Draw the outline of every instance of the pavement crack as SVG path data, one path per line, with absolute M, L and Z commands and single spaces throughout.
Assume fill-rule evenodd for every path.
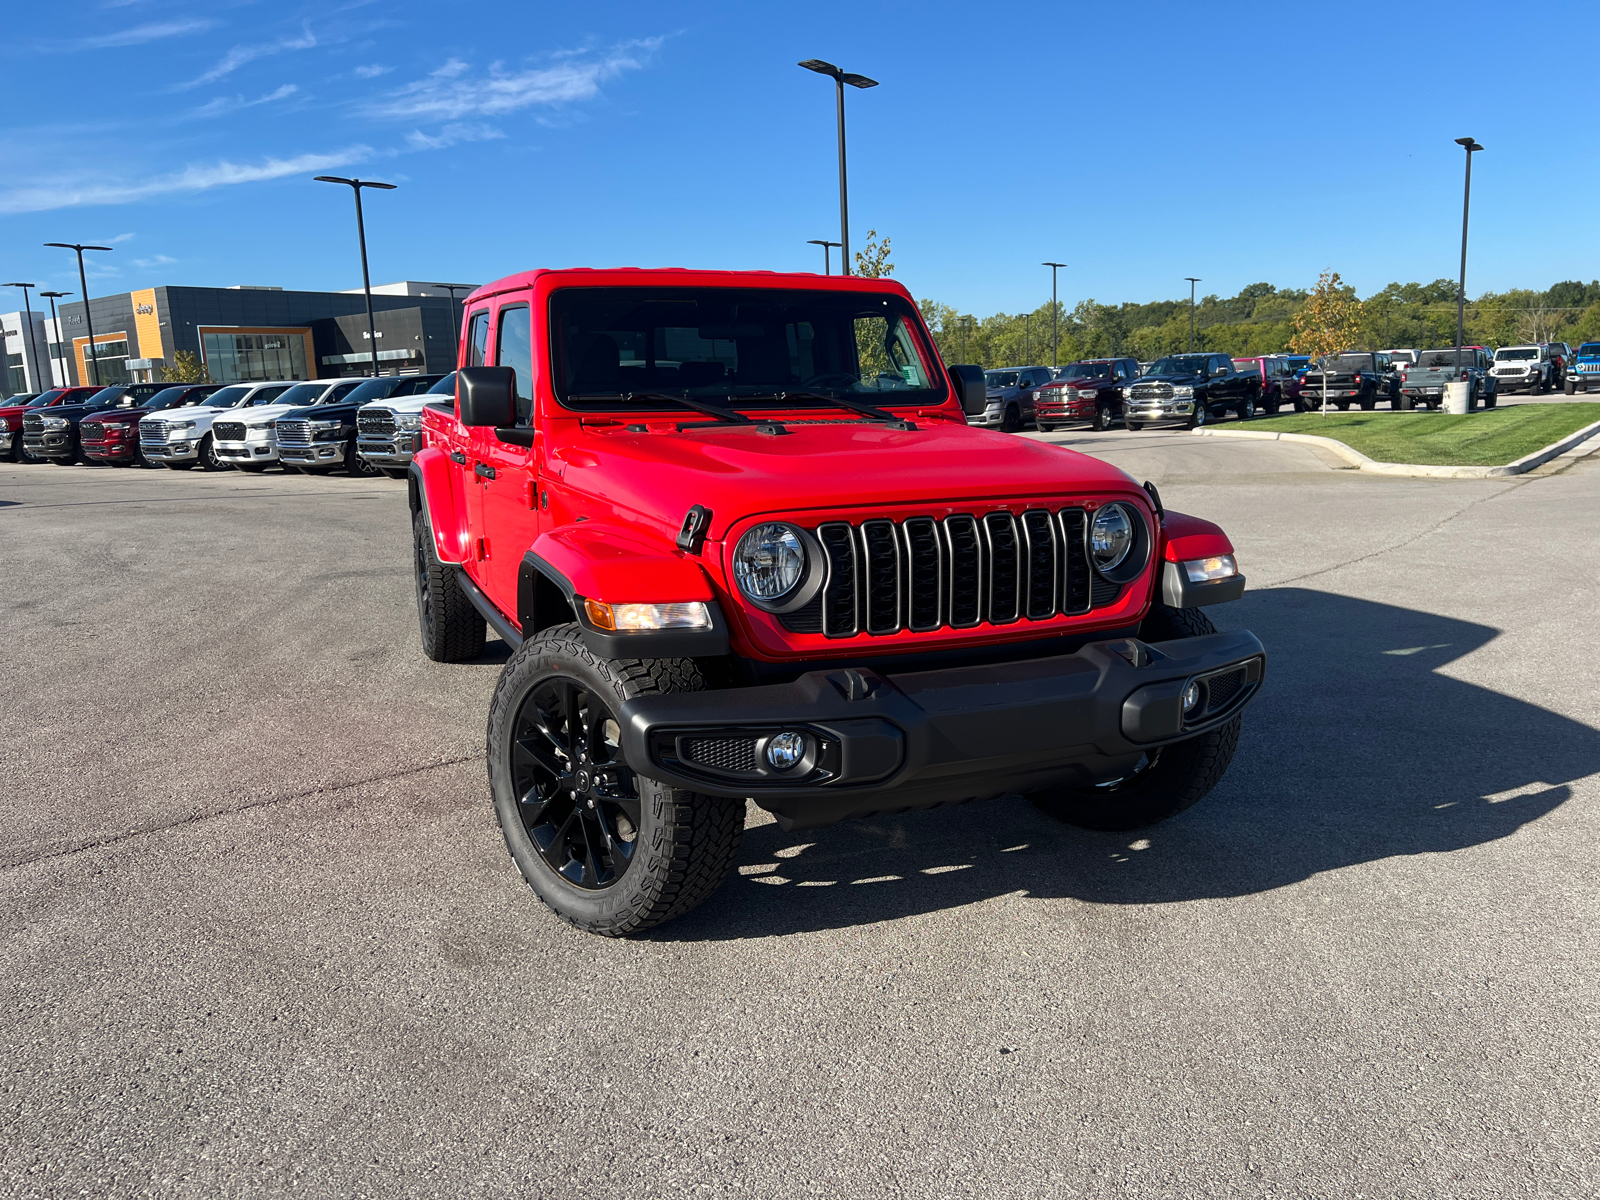
M 1506 495 L 1533 479 L 1521 478 L 1496 492 L 1475 499 L 1431 526 L 1410 537 L 1396 543 L 1370 551 L 1357 557 L 1293 577 L 1268 582 L 1262 587 L 1273 588 L 1294 584 L 1365 562 L 1411 545 L 1436 532 L 1478 506 Z
M 334 794 L 367 785 L 405 778 L 450 766 L 479 760 L 482 756 L 473 754 L 438 761 L 402 770 L 383 773 L 348 782 L 313 788 L 284 795 L 267 797 L 237 805 L 215 807 L 172 820 L 157 822 L 120 833 L 49 850 L 0 865 L 0 872 L 13 871 L 23 867 L 73 856 L 82 852 L 115 846 L 134 839 L 215 819 L 311 797 Z

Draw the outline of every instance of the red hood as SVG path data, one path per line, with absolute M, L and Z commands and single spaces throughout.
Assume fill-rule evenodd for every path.
M 774 436 L 757 432 L 756 427 L 696 426 L 689 432 L 627 432 L 622 426 L 592 427 L 560 441 L 548 464 L 550 471 L 603 505 L 643 519 L 669 538 L 675 535 L 690 505 L 701 504 L 713 511 L 710 538 L 721 539 L 731 524 L 755 515 L 841 508 L 856 510 L 920 503 L 956 503 L 1117 494 L 1144 499 L 1145 493 L 1130 476 L 1103 461 L 1042 441 L 923 419 L 914 432 L 850 421 L 810 424 L 786 422 L 787 434 Z

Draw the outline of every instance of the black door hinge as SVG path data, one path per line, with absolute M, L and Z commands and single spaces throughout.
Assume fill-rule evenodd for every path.
M 474 465 L 474 473 L 482 478 L 492 480 L 496 477 L 496 473 L 495 468 L 485 463 L 479 462 Z
M 697 503 L 688 510 L 676 539 L 677 548 L 687 553 L 699 554 L 706 537 L 712 515 L 711 510 Z
M 459 465 L 465 465 L 467 461 L 466 455 L 458 451 L 451 451 L 450 456 L 451 460 Z

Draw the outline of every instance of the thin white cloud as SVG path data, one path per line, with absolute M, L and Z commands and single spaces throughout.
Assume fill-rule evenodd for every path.
M 68 45 L 75 49 L 97 49 L 125 47 L 144 44 L 167 38 L 203 32 L 215 27 L 218 22 L 208 19 L 190 19 L 151 23 L 123 30 L 78 39 Z
M 395 70 L 393 66 L 378 64 L 357 66 L 354 70 L 356 76 L 363 79 L 375 78 Z
M 179 261 L 168 256 L 157 254 L 150 257 L 130 260 L 132 265 L 142 269 L 146 269 L 157 266 L 172 264 Z
M 180 172 L 129 183 L 106 182 L 97 176 L 94 182 L 79 184 L 37 184 L 0 191 L 0 214 L 47 211 L 61 208 L 129 203 L 165 194 L 203 191 L 222 186 L 259 182 L 350 165 L 369 159 L 374 154 L 369 146 L 357 145 L 333 153 L 300 155 L 290 159 L 268 158 L 257 164 L 239 164 L 223 161 L 203 166 L 191 166 Z
M 248 46 L 235 46 L 220 60 L 200 76 L 181 85 L 182 90 L 217 81 L 254 60 L 283 52 L 310 49 L 318 45 L 317 38 L 306 24 L 300 37 L 281 39 L 275 42 L 264 43 Z
M 458 143 L 500 139 L 506 136 L 504 132 L 491 126 L 480 124 L 452 123 L 443 127 L 437 135 L 427 135 L 417 129 L 407 135 L 406 142 L 411 149 L 421 151 L 443 149 Z
M 458 120 L 470 116 L 498 116 L 536 105 L 551 106 L 590 99 L 598 94 L 600 84 L 629 70 L 638 70 L 664 39 L 659 37 L 625 43 L 597 55 L 574 52 L 563 53 L 553 65 L 522 71 L 507 71 L 501 62 L 490 64 L 487 76 L 472 76 L 467 62 L 454 57 L 428 75 L 360 107 L 359 112 L 373 118 Z
M 242 95 L 231 97 L 219 97 L 191 111 L 190 116 L 204 118 L 220 116 L 242 109 L 270 103 L 287 98 L 299 92 L 298 86 L 292 84 L 284 84 L 272 92 L 252 100 L 248 100 Z

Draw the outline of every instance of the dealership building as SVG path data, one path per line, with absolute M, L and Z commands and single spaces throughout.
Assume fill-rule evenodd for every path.
M 223 288 L 157 287 L 90 299 L 60 305 L 60 330 L 50 329 L 52 374 L 58 381 L 93 383 L 97 366 L 99 383 L 159 381 L 179 351 L 197 355 L 213 381 L 222 383 L 367 375 L 371 370 L 371 343 L 363 291 L 315 292 L 243 285 Z M 374 287 L 372 298 L 380 374 L 441 373 L 453 369 L 461 303 L 469 289 L 458 284 L 454 301 L 440 285 L 405 282 Z

